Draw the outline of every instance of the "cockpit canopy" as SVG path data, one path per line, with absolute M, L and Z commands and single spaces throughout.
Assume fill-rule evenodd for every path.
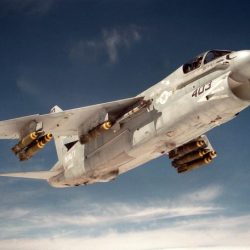
M 218 58 L 228 54 L 232 53 L 232 51 L 224 50 L 212 50 L 207 52 L 206 52 L 197 56 L 193 59 L 183 65 L 183 71 L 185 74 L 196 69 L 200 67 L 202 63 L 205 64 L 206 64 Z

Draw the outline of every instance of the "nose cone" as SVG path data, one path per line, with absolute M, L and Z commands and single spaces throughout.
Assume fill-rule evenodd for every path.
M 250 50 L 241 50 L 243 51 L 234 52 L 231 54 L 229 56 L 230 59 L 233 59 L 233 64 L 232 77 L 237 81 L 245 82 L 250 80 Z

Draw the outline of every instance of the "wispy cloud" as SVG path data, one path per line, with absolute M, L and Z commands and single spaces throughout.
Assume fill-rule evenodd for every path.
M 19 71 L 16 80 L 16 86 L 17 88 L 21 93 L 23 95 L 33 99 L 34 102 L 38 104 L 48 108 L 47 105 L 49 101 L 51 101 L 55 100 L 55 96 L 54 98 L 52 91 L 48 91 L 48 86 L 43 82 L 47 81 L 47 77 L 43 75 L 47 75 L 48 73 L 47 69 L 45 69 L 43 73 L 42 70 L 38 68 L 30 66 L 23 66 L 23 65 L 19 67 Z M 43 97 L 46 96 L 46 98 Z
M 222 186 L 215 185 L 203 188 L 189 196 L 184 194 L 172 200 L 152 200 L 148 202 L 122 203 L 110 202 L 106 204 L 100 203 L 90 203 L 87 199 L 69 201 L 66 206 L 49 213 L 46 208 L 31 207 L 27 208 L 10 208 L 6 211 L 0 211 L 0 226 L 5 229 L 1 234 L 0 246 L 2 250 L 17 249 L 51 249 L 67 249 L 76 250 L 84 248 L 90 250 L 108 249 L 135 250 L 178 249 L 228 249 L 230 245 L 232 250 L 241 249 L 247 249 L 250 245 L 250 214 L 233 216 L 225 214 L 218 201 L 223 193 Z M 184 201 L 184 196 L 189 198 Z
M 10 0 L 12 1 L 6 0 L 2 0 L 1 3 L 1 12 L 5 14 L 14 13 L 19 13 L 27 15 L 43 15 L 49 12 L 53 6 L 54 0 Z
M 19 90 L 22 92 L 31 96 L 38 96 L 40 91 L 39 90 L 38 86 L 36 85 L 35 84 L 35 83 L 30 81 L 30 80 L 23 78 L 25 77 L 20 77 L 22 78 L 17 79 L 16 83 Z
M 110 30 L 103 30 L 102 34 L 104 47 L 105 47 L 110 61 L 114 63 L 118 60 L 118 52 L 120 48 L 124 47 L 128 48 L 130 47 L 132 43 L 139 41 L 141 38 L 140 32 L 138 27 L 133 27 L 133 26 L 128 29 L 122 30 L 120 31 L 116 29 Z
M 214 186 L 209 186 L 196 191 L 190 192 L 190 193 L 183 196 L 181 200 L 184 200 L 192 202 L 209 202 L 214 201 L 222 195 L 223 191 L 222 187 L 218 185 L 212 185 Z
M 12 209 L 6 209 L 5 211 L 1 211 L 0 218 L 0 220 L 2 220 L 6 218 L 9 218 L 10 220 L 15 219 L 13 220 L 21 218 L 28 215 L 30 212 L 29 210 L 21 208 L 14 208 Z
M 128 227 L 140 226 L 145 226 L 149 224 L 155 224 L 167 222 L 171 223 L 175 220 L 183 218 L 191 218 L 199 216 L 207 216 L 220 213 L 222 209 L 219 205 L 215 204 L 213 199 L 211 197 L 209 204 L 205 203 L 202 196 L 197 193 L 198 197 L 194 202 L 191 200 L 185 200 L 181 197 L 171 200 L 160 201 L 155 200 L 147 202 L 129 203 L 131 204 L 114 202 L 106 204 L 100 203 L 91 203 L 86 200 L 74 200 L 73 202 L 69 201 L 61 209 L 59 208 L 52 212 L 48 213 L 46 208 L 30 207 L 10 208 L 7 210 L 0 211 L 1 216 L 0 217 L 0 227 L 5 227 L 8 223 L 8 230 L 5 230 L 2 234 L 2 238 L 14 237 L 12 232 L 18 232 L 20 234 L 25 235 L 26 232 L 36 228 L 37 231 L 44 229 L 49 232 L 59 228 L 71 227 L 92 228 L 94 233 L 105 228 L 109 230 L 125 225 Z M 202 194 L 206 190 L 214 190 L 216 189 L 212 186 L 199 191 Z M 214 199 L 218 196 L 213 195 Z
M 175 218 L 211 214 L 217 212 L 221 208 L 210 206 L 178 206 L 174 208 L 162 204 L 158 206 L 147 206 L 146 204 L 138 206 L 139 205 L 131 205 L 117 204 L 113 203 L 109 205 L 113 209 L 105 209 L 105 205 L 103 204 L 94 210 L 90 208 L 87 209 L 87 212 L 78 212 L 74 214 L 66 215 L 62 213 L 53 213 L 49 215 L 44 214 L 40 213 L 32 214 L 31 210 L 28 218 L 27 219 L 31 225 L 32 224 L 37 227 L 45 227 L 47 228 L 70 225 L 71 226 L 101 226 L 106 225 L 113 226 L 124 223 L 128 224 L 139 223 L 146 223 L 150 221 L 155 221 L 165 219 L 171 219 Z
M 119 60 L 119 56 L 120 52 L 124 49 L 128 49 L 134 44 L 141 40 L 141 28 L 133 25 L 125 28 L 103 29 L 99 38 L 90 40 L 85 40 L 83 39 L 75 43 L 70 49 L 70 58 L 74 60 L 79 59 L 86 61 L 95 61 L 103 57 L 106 57 L 110 63 L 115 63 Z

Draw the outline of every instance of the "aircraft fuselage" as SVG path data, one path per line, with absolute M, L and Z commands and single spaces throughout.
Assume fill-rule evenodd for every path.
M 202 55 L 195 61 L 184 65 L 155 85 L 140 94 L 146 100 L 150 100 L 151 104 L 133 116 L 129 117 L 118 130 L 111 129 L 85 144 L 78 142 L 66 153 L 61 163 L 64 169 L 62 173 L 49 179 L 49 183 L 53 186 L 58 187 L 73 186 L 109 181 L 116 178 L 117 176 L 153 159 L 165 154 L 177 147 L 182 145 L 196 138 L 210 130 L 232 119 L 242 110 L 250 105 L 250 51 L 229 52 L 211 60 L 212 53 L 208 52 Z

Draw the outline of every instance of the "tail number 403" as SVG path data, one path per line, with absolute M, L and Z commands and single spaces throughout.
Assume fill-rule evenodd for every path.
M 192 93 L 192 97 L 197 97 L 207 91 L 211 88 L 212 84 L 211 82 L 208 83 L 198 88 Z

